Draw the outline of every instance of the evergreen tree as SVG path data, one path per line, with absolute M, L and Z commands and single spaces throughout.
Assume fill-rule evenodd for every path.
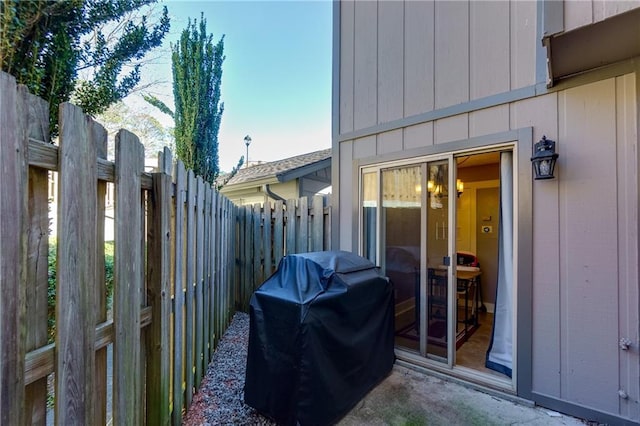
M 212 35 L 206 33 L 206 21 L 201 14 L 200 22 L 189 20 L 187 28 L 182 32 L 179 42 L 172 46 L 172 67 L 175 110 L 171 111 L 163 102 L 152 96 L 144 96 L 147 101 L 173 117 L 175 125 L 174 130 L 177 156 L 187 167 L 213 185 L 219 174 L 218 133 L 225 104 L 220 101 L 221 95 L 220 89 L 224 56 L 224 36 L 214 45 Z
M 134 13 L 157 0 L 0 0 L 0 69 L 15 76 L 18 82 L 27 86 L 30 92 L 43 98 L 49 102 L 51 114 L 50 124 L 53 135 L 57 133 L 58 105 L 71 99 L 87 113 L 94 115 L 105 111 L 108 106 L 123 98 L 133 90 L 140 80 L 140 61 L 149 50 L 160 45 L 169 28 L 169 20 L 165 6 L 157 24 L 150 27 L 145 15 L 135 20 Z M 83 80 L 78 77 L 82 70 L 90 76 Z M 124 66 L 133 67 L 129 72 L 123 72 Z

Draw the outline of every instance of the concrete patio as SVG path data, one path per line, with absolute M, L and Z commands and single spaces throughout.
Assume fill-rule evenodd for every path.
M 542 408 L 501 398 L 401 366 L 396 363 L 391 374 L 362 400 L 358 403 L 354 409 L 337 424 L 341 426 L 372 425 L 416 426 L 423 425 L 499 425 L 585 425 L 584 421 Z

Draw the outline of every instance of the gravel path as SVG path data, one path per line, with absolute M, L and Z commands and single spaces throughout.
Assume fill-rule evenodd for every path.
M 184 418 L 183 425 L 189 426 L 204 425 L 274 425 L 276 424 L 258 413 L 252 408 L 244 404 L 244 387 L 249 329 L 249 314 L 239 312 L 234 315 L 231 324 L 221 339 L 198 392 L 194 396 L 192 404 Z

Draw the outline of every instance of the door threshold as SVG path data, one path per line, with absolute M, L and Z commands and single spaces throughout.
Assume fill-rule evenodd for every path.
M 452 369 L 445 365 L 439 365 L 439 362 L 425 358 L 418 354 L 396 348 L 396 364 L 455 383 L 508 400 L 521 404 L 534 406 L 534 402 L 516 396 L 516 391 L 511 379 L 507 378 L 504 379 L 483 373 L 464 367 L 455 367 Z

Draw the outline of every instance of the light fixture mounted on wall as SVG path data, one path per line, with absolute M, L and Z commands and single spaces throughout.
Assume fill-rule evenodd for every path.
M 461 179 L 457 179 L 456 182 L 456 186 L 457 196 L 460 197 L 464 191 L 464 184 L 462 180 Z
M 554 170 L 556 161 L 559 155 L 555 151 L 555 146 L 556 142 L 543 136 L 541 140 L 534 144 L 533 152 L 533 156 L 530 158 L 533 165 L 535 175 L 534 180 L 550 179 L 554 179 Z

